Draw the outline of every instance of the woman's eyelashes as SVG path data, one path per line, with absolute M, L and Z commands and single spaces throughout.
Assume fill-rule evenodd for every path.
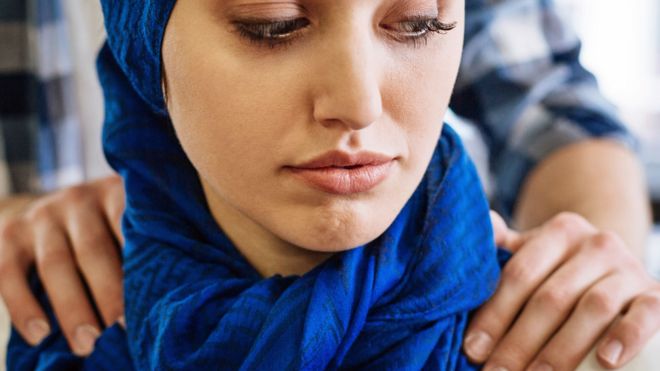
M 284 20 L 260 20 L 238 21 L 233 22 L 235 28 L 240 36 L 246 40 L 259 46 L 265 46 L 272 49 L 281 46 L 287 45 L 295 41 L 311 23 L 307 18 L 296 18 Z M 392 24 L 380 25 L 394 40 L 416 46 L 425 45 L 432 35 L 445 33 L 455 28 L 457 23 L 445 23 L 434 17 L 417 17 Z
M 299 35 L 302 30 L 310 25 L 310 21 L 305 18 L 298 18 L 294 19 L 282 20 L 245 21 L 233 22 L 240 36 L 251 42 L 273 48 L 280 45 L 284 45 L 292 42 Z
M 396 23 L 392 26 L 386 26 L 383 28 L 387 29 L 395 40 L 409 43 L 416 47 L 426 45 L 430 37 L 437 34 L 442 34 L 452 30 L 456 27 L 456 22 L 450 23 L 443 22 L 436 18 L 418 18 Z

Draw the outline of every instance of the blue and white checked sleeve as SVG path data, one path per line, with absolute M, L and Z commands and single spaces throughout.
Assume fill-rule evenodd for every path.
M 601 94 L 594 76 L 579 63 L 581 43 L 575 33 L 561 18 L 555 3 L 550 0 L 466 0 L 466 37 L 464 53 L 455 91 L 450 106 L 459 115 L 477 124 L 484 137 L 490 153 L 490 166 L 495 178 L 493 206 L 507 217 L 511 216 L 519 190 L 530 170 L 541 160 L 555 150 L 572 143 L 591 138 L 611 138 L 632 149 L 636 149 L 636 141 L 620 120 L 615 109 Z
M 73 73 L 74 69 L 69 42 L 69 30 L 60 0 L 0 0 L 0 44 L 2 48 L 0 55 L 0 196 L 13 193 L 47 191 L 82 181 L 84 174 L 84 164 L 82 153 L 81 131 Z

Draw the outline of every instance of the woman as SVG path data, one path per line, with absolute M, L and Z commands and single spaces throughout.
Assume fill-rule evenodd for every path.
M 136 369 L 223 367 L 308 369 L 349 367 L 464 368 L 468 363 L 459 350 L 468 312 L 488 298 L 496 285 L 498 269 L 487 207 L 475 174 L 455 135 L 446 129 L 435 151 L 461 55 L 463 1 L 406 1 L 277 3 L 273 2 L 177 0 L 155 6 L 104 4 L 109 41 L 100 58 L 100 73 L 106 94 L 107 123 L 104 141 L 109 160 L 125 179 L 128 195 L 125 225 L 128 347 Z M 105 333 L 87 362 L 102 359 L 107 366 L 120 359 L 114 346 L 110 363 L 101 344 L 119 328 Z
M 487 210 L 476 176 L 455 135 L 447 128 L 439 136 L 461 53 L 463 1 L 351 1 L 279 3 L 240 1 L 173 0 L 151 5 L 104 2 L 110 44 L 101 54 L 100 70 L 106 93 L 107 122 L 105 142 L 109 160 L 125 179 L 128 197 L 125 222 L 126 254 L 127 336 L 115 326 L 103 334 L 85 366 L 135 367 L 139 369 L 182 368 L 365 368 L 456 369 L 471 368 L 459 349 L 468 313 L 493 293 L 498 271 Z M 15 337 L 9 364 L 16 368 L 82 365 L 82 361 L 57 352 L 67 345 L 55 335 L 36 349 L 26 350 Z

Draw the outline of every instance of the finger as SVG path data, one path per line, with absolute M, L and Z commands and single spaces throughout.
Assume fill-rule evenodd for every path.
M 598 346 L 597 356 L 602 366 L 609 368 L 618 368 L 623 366 L 641 351 L 650 338 L 660 330 L 660 289 L 656 289 L 646 293 L 634 299 L 628 311 L 621 319 L 618 323 L 608 330 L 599 347 Z
M 123 302 L 122 271 L 119 250 L 103 215 L 93 204 L 71 209 L 67 218 L 67 226 L 78 266 L 91 292 L 97 307 L 106 326 L 116 322 L 123 313 Z
M 494 235 L 495 244 L 500 247 L 504 248 L 512 252 L 516 252 L 521 245 L 521 235 L 513 230 L 509 229 L 502 217 L 496 212 L 491 210 L 490 212 L 490 216 L 493 229 Z
M 101 203 L 106 219 L 110 226 L 121 248 L 122 248 L 125 242 L 121 227 L 121 221 L 125 208 L 125 196 L 122 179 L 118 176 L 114 176 L 107 179 L 106 185 L 107 191 Z
M 11 268 L 3 273 L 2 281 L 0 283 L 0 291 L 10 316 L 12 322 L 19 333 L 28 343 L 34 346 L 38 344 L 51 333 L 51 328 L 46 315 L 31 292 L 30 287 L 25 277 L 27 274 L 25 270 Z
M 494 348 L 518 314 L 524 304 L 531 295 L 545 279 L 552 272 L 568 257 L 572 246 L 578 244 L 593 229 L 583 219 L 574 217 L 570 214 L 563 214 L 547 224 L 524 245 L 511 259 L 503 269 L 500 283 L 493 297 L 478 310 L 469 324 L 464 343 L 464 350 L 472 362 L 479 363 L 485 362 Z
M 29 264 L 25 258 L 21 256 L 21 250 L 12 240 L 6 239 L 4 235 L 0 246 L 0 292 L 9 313 L 12 323 L 23 338 L 33 346 L 39 343 L 50 334 L 51 329 L 46 315 L 33 295 L 26 278 Z
M 100 332 L 98 322 L 91 306 L 83 284 L 77 270 L 67 239 L 62 230 L 48 219 L 42 220 L 35 224 L 35 243 L 38 273 L 50 300 L 63 332 L 73 352 L 79 355 L 88 355 L 93 349 L 94 343 Z
M 507 238 L 508 231 L 508 227 L 503 219 L 496 211 L 490 210 L 490 217 L 493 230 L 494 234 L 494 238 L 496 245 L 500 246 L 504 244 Z
M 584 359 L 593 347 L 596 341 L 641 289 L 639 283 L 632 280 L 622 280 L 618 273 L 608 276 L 593 286 L 583 295 L 574 311 L 566 322 L 547 344 L 534 361 L 533 367 L 544 364 L 556 369 L 575 369 Z
M 593 254 L 583 253 L 572 257 L 559 268 L 536 290 L 511 328 L 498 344 L 488 360 L 487 367 L 494 366 L 500 366 L 509 369 L 521 369 L 525 368 L 562 324 L 569 315 L 580 298 L 593 283 L 599 281 L 611 272 L 611 265 L 605 260 L 610 257 L 605 254 Z

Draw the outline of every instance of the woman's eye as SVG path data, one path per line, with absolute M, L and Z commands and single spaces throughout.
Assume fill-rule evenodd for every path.
M 242 37 L 252 42 L 272 48 L 290 43 L 295 39 L 299 32 L 310 25 L 310 21 L 306 18 L 295 18 L 297 19 L 279 20 L 258 20 L 240 21 L 234 22 L 236 29 Z M 404 42 L 408 42 L 418 46 L 420 42 L 426 43 L 429 37 L 433 34 L 441 33 L 449 31 L 455 28 L 456 23 L 446 23 L 442 22 L 436 18 L 422 18 L 403 21 L 383 28 L 389 31 L 396 40 Z
M 261 44 L 265 44 L 272 48 L 292 41 L 297 32 L 310 25 L 310 21 L 305 18 L 298 18 L 296 19 L 284 20 L 262 21 L 235 22 L 235 26 L 240 35 L 250 41 Z
M 424 19 L 417 19 L 409 20 L 397 23 L 391 26 L 384 27 L 393 34 L 393 37 L 399 41 L 410 42 L 417 46 L 418 46 L 420 41 L 426 43 L 429 37 L 433 35 L 447 32 L 452 30 L 456 27 L 456 23 L 445 23 L 435 18 L 428 18 Z

